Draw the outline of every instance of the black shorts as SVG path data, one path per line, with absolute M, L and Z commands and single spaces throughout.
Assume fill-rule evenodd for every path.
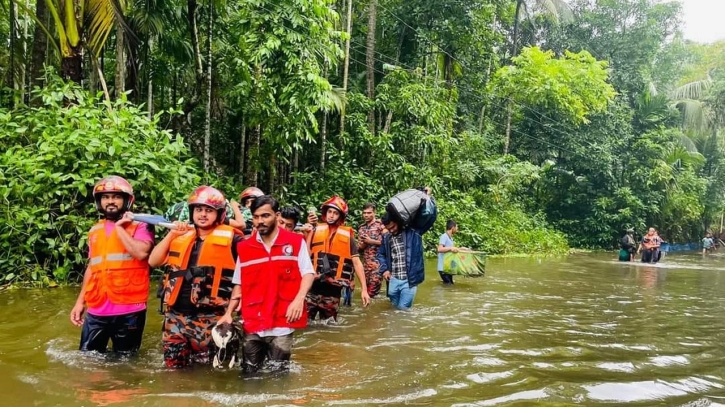
M 113 345 L 112 352 L 127 354 L 135 354 L 139 349 L 141 344 L 146 318 L 146 309 L 135 313 L 113 316 L 97 316 L 87 313 L 82 329 L 80 344 L 79 349 L 82 351 L 94 351 L 106 353 L 109 338 Z
M 288 368 L 288 363 L 291 357 L 291 353 L 293 342 L 293 333 L 280 336 L 273 336 L 261 337 L 256 334 L 245 334 L 243 338 L 243 361 L 242 368 L 245 373 L 253 373 L 257 371 L 265 364 L 269 364 L 277 370 L 283 370 Z

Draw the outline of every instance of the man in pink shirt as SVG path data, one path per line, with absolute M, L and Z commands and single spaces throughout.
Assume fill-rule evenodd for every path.
M 70 314 L 72 324 L 82 327 L 80 350 L 105 352 L 110 338 L 114 352 L 128 354 L 136 353 L 140 347 L 146 316 L 146 303 L 149 291 L 149 268 L 147 260 L 154 242 L 154 237 L 147 224 L 131 221 L 131 210 L 134 199 L 133 189 L 126 179 L 112 175 L 99 181 L 94 188 L 93 195 L 102 219 L 89 231 L 89 264 L 84 275 L 83 284 L 75 305 Z M 87 306 L 86 317 L 82 317 Z

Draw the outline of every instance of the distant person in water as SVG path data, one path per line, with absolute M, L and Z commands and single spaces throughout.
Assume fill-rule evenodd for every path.
M 454 246 L 453 236 L 458 230 L 458 224 L 453 220 L 449 219 L 446 224 L 446 232 L 441 235 L 439 239 L 439 243 L 437 248 L 438 256 L 438 264 L 437 266 L 439 274 L 444 284 L 449 285 L 454 284 L 453 279 L 453 275 L 444 272 L 444 254 L 448 252 L 458 253 L 459 249 Z
M 625 236 L 621 240 L 621 249 L 619 255 L 619 261 L 632 261 L 637 250 L 637 244 L 634 237 L 634 230 L 631 228 L 626 231 Z
M 638 248 L 637 252 L 642 254 L 641 261 L 647 263 L 655 263 L 659 261 L 661 253 L 660 252 L 660 247 L 662 243 L 662 239 L 659 236 L 655 228 L 649 228 L 647 234 L 643 238 Z
M 702 240 L 702 255 L 706 255 L 714 250 L 715 246 L 715 244 L 711 233 L 709 231 L 704 238 Z

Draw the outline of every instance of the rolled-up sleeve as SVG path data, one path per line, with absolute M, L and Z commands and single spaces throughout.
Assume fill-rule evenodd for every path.
M 241 283 L 241 263 L 239 259 L 237 259 L 233 276 L 232 281 L 232 283 L 236 285 L 240 285 Z
M 307 274 L 314 274 L 315 272 L 307 247 L 307 245 L 303 243 L 300 248 L 300 251 L 298 257 L 298 265 L 301 275 L 304 276 Z
M 389 266 L 387 263 L 387 248 L 386 239 L 389 240 L 390 236 L 385 234 L 382 238 L 381 244 L 378 251 L 376 256 L 379 266 L 378 272 L 381 276 L 385 271 L 389 271 Z

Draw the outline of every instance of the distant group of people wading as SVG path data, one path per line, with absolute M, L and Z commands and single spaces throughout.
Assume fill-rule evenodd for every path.
M 626 232 L 625 236 L 621 239 L 619 257 L 619 261 L 634 261 L 636 255 L 641 254 L 641 261 L 645 263 L 656 263 L 661 260 L 663 254 L 661 247 L 664 241 L 659 235 L 655 228 L 649 228 L 647 232 L 638 243 L 634 237 L 634 229 L 630 228 Z M 717 249 L 718 243 L 722 245 L 722 241 L 718 238 L 714 238 L 711 232 L 707 232 L 701 243 L 702 249 L 702 254 L 706 255 Z
M 387 295 L 395 308 L 408 309 L 413 305 L 418 285 L 424 281 L 423 233 L 430 229 L 437 215 L 430 189 L 410 190 L 413 198 L 420 196 L 434 209 L 416 219 L 406 219 L 388 207 L 381 219 L 377 219 L 375 204 L 366 204 L 363 209 L 364 222 L 357 232 L 345 224 L 349 206 L 341 197 L 333 196 L 321 205 L 319 218 L 314 207 L 309 209 L 306 224 L 300 224 L 300 212 L 294 208 L 280 208 L 278 201 L 253 186 L 240 193 L 240 202 L 228 201 L 218 189 L 202 185 L 191 193 L 188 199 L 169 208 L 164 218 L 168 232 L 159 243 L 155 243 L 153 227 L 143 221 L 143 215 L 133 214 L 134 193 L 130 182 L 118 176 L 108 176 L 94 185 L 93 196 L 102 219 L 88 232 L 89 260 L 79 295 L 70 315 L 71 322 L 81 328 L 80 350 L 106 353 L 110 339 L 114 353 L 132 355 L 139 350 L 145 325 L 151 268 L 162 267 L 164 272 L 158 293 L 163 314 L 162 341 L 164 364 L 169 368 L 181 368 L 197 363 L 233 367 L 240 352 L 242 372 L 254 373 L 267 366 L 285 369 L 291 355 L 294 333 L 316 318 L 336 321 L 341 301 L 348 302 L 358 277 L 362 307 L 380 294 L 383 280 L 387 282 Z M 439 253 L 454 251 L 452 236 L 458 229 L 454 221 L 448 221 L 446 233 L 440 238 Z M 453 283 L 452 276 L 445 274 L 439 264 L 442 280 L 449 285 Z

